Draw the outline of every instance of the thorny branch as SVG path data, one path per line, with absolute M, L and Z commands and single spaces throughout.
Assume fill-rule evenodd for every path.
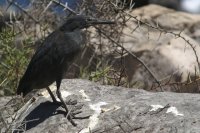
M 138 19 L 137 16 L 134 16 L 127 12 L 123 11 L 125 13 L 129 16 L 135 19 L 138 23 L 143 24 L 153 29 L 159 30 L 161 33 L 160 34 L 161 36 L 162 32 L 166 34 L 167 33 L 174 35 L 175 37 L 183 39 L 186 43 L 187 41 L 187 45 L 188 43 L 189 45 L 192 49 L 194 53 L 196 58 L 196 62 L 198 63 L 199 70 L 200 72 L 200 63 L 198 57 L 196 49 L 195 51 L 195 46 L 193 46 L 193 44 L 188 41 L 190 40 L 187 40 L 183 35 L 182 37 L 181 32 L 177 33 L 171 32 L 173 31 L 168 31 L 165 29 L 160 28 L 157 24 L 157 27 L 151 25 L 151 24 L 144 22 L 143 21 Z
M 159 86 L 162 92 L 163 91 L 164 91 L 159 81 L 154 74 L 142 60 L 134 54 L 125 48 L 113 39 L 107 35 L 105 34 L 107 33 L 105 33 L 97 27 L 94 27 L 97 29 L 107 38 L 114 43 L 119 47 L 121 48 L 129 54 L 135 59 L 139 61 L 145 68 L 155 80 L 156 82 Z
M 8 0 L 9 4 L 10 3 L 7 8 L 6 10 L 13 4 L 15 6 L 28 16 L 36 23 L 38 23 L 38 20 L 37 20 L 25 10 L 19 5 L 17 5 L 19 4 L 15 2 L 15 0 L 10 1 L 12 0 Z
M 112 5 L 113 5 L 114 8 L 120 12 L 125 13 L 128 17 L 129 15 L 129 19 L 132 18 L 136 20 L 137 24 L 137 26 L 133 29 L 132 33 L 133 32 L 143 24 L 144 25 L 145 25 L 150 28 L 160 31 L 159 39 L 162 33 L 168 34 L 166 33 L 174 35 L 176 38 L 180 38 L 184 40 L 192 49 L 194 53 L 196 60 L 196 61 L 198 65 L 199 71 L 200 73 L 200 64 L 196 49 L 195 50 L 195 46 L 187 39 L 183 36 L 181 35 L 182 31 L 181 31 L 178 33 L 172 32 L 174 31 L 169 31 L 165 29 L 159 27 L 158 22 L 156 26 L 154 26 L 149 23 L 142 21 L 142 19 L 138 19 L 138 17 L 136 16 L 134 16 L 126 11 L 122 8 L 118 8 L 117 4 L 114 3 L 110 0 L 107 1 Z M 163 80 L 156 80 L 157 84 L 159 81 L 159 85 L 160 87 L 164 86 L 164 85 L 160 86 L 160 82 Z M 176 72 L 175 72 L 170 76 L 170 80 L 171 78 Z M 196 76 L 196 66 L 195 68 L 195 78 Z M 195 80 L 195 83 L 197 80 L 199 79 Z M 148 70 L 147 68 L 149 68 L 144 67 Z M 153 74 L 152 72 L 151 76 Z M 172 83 L 173 85 L 175 84 L 173 83 Z M 183 84 L 185 84 L 184 82 Z M 186 84 L 188 84 L 187 82 Z M 166 85 L 168 84 L 164 84 Z

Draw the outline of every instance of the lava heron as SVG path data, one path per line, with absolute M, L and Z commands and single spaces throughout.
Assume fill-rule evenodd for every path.
M 51 91 L 48 86 L 52 84 L 55 80 L 56 82 L 57 89 L 56 93 L 61 102 L 60 102 L 63 106 L 66 111 L 67 117 L 70 122 L 75 126 L 75 124 L 72 119 L 75 118 L 79 118 L 72 115 L 74 113 L 69 112 L 67 107 L 61 95 L 60 88 L 61 81 L 67 70 L 70 65 L 72 64 L 73 60 L 80 51 L 84 43 L 83 31 L 81 30 L 90 26 L 98 24 L 113 24 L 113 21 L 105 21 L 92 18 L 80 15 L 76 15 L 68 19 L 66 23 L 49 35 L 44 41 L 42 45 L 37 49 L 30 62 L 25 73 L 21 79 L 18 86 L 17 90 L 17 94 L 23 94 L 23 96 L 30 92 L 34 89 L 39 89 L 46 88 L 50 95 L 53 101 L 57 103 L 56 99 Z

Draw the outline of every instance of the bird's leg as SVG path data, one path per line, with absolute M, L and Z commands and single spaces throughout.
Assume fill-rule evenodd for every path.
M 61 94 L 60 89 L 61 80 L 57 80 L 56 82 L 57 90 L 56 92 L 58 97 L 63 105 L 64 109 L 65 107 L 66 113 L 68 113 L 68 109 L 63 99 Z
M 56 92 L 58 97 L 63 105 L 64 109 L 65 107 L 66 112 L 67 116 L 66 114 L 68 120 L 72 123 L 73 127 L 74 126 L 78 125 L 73 121 L 71 114 L 71 111 L 70 113 L 62 97 L 60 90 L 61 78 L 57 80 L 56 79 L 57 92 Z
M 46 87 L 46 88 L 52 99 L 54 103 L 59 103 L 59 101 L 57 101 L 55 97 L 49 87 Z
M 46 88 L 51 97 L 53 101 L 53 103 L 55 103 L 59 105 L 63 103 L 59 102 L 61 101 L 57 101 L 54 95 L 50 89 L 51 88 L 47 87 Z M 76 105 L 77 104 L 77 100 L 71 101 L 73 100 L 70 100 L 65 103 L 68 105 Z
M 72 120 L 75 119 L 87 119 L 91 116 L 90 115 L 82 117 L 80 117 L 74 116 L 81 113 L 83 111 L 77 111 L 73 109 L 72 110 L 68 110 L 68 109 L 65 102 L 64 101 L 61 94 L 60 90 L 61 78 L 57 80 L 56 81 L 57 91 L 56 92 L 58 97 L 63 105 L 63 107 L 64 107 L 66 111 L 66 115 L 67 119 L 71 122 L 73 126 L 74 126 L 78 125 Z M 82 108 L 82 105 L 79 109 L 79 107 L 75 109 L 81 110 L 80 109 Z

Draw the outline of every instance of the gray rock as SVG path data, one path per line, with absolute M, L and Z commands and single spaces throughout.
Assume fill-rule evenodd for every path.
M 28 133 L 55 133 L 64 133 L 62 132 L 73 133 L 77 132 L 84 133 L 88 132 L 95 133 L 123 133 L 121 132 L 130 133 L 153 133 L 190 133 L 188 132 L 199 133 L 200 129 L 200 114 L 199 109 L 200 107 L 199 102 L 200 98 L 198 94 L 194 94 L 162 92 L 154 93 L 136 89 L 110 86 L 103 86 L 86 80 L 74 79 L 72 80 L 63 80 L 61 87 L 63 96 L 67 100 L 72 99 L 77 99 L 79 105 L 83 103 L 82 113 L 77 116 L 82 116 L 91 115 L 89 119 L 80 120 L 78 119 L 74 121 L 79 125 L 76 127 L 72 126 L 70 122 L 63 116 L 64 110 L 60 107 L 51 103 L 51 100 L 47 92 L 42 92 L 43 96 L 35 97 L 35 100 L 31 100 L 22 108 L 18 112 L 16 119 L 12 124 L 15 131 L 21 126 L 22 129 Z M 52 84 L 51 89 L 55 90 L 55 86 Z M 74 106 L 68 107 L 73 108 Z
M 133 16 L 137 16 L 137 19 L 155 27 L 161 27 L 157 29 L 148 27 L 147 25 L 141 23 L 138 28 L 138 22 L 133 18 L 129 19 L 126 23 L 126 27 L 123 29 L 123 33 L 120 37 L 120 41 L 126 49 L 138 56 L 149 68 L 154 74 L 156 78 L 164 84 L 175 83 L 179 82 L 184 83 L 189 82 L 188 77 L 191 77 L 192 81 L 199 72 L 197 60 L 195 52 L 199 59 L 200 53 L 198 24 L 200 23 L 200 15 L 189 14 L 189 13 L 178 12 L 174 10 L 152 4 L 147 6 L 136 9 L 129 13 Z M 152 84 L 156 83 L 152 77 L 140 63 L 128 54 L 124 56 L 125 70 L 130 84 L 139 84 L 136 88 L 140 87 L 146 90 L 150 90 L 151 89 L 155 91 L 157 88 L 152 88 Z M 184 85 L 173 88 L 175 89 L 164 86 L 164 91 L 187 92 L 198 93 L 200 87 L 193 85 L 197 83 L 193 83 L 192 87 L 186 86 Z M 121 58 L 118 58 L 111 56 L 113 52 L 112 51 L 108 54 L 112 61 L 115 62 L 113 66 L 116 67 L 120 66 L 120 62 Z M 181 37 L 177 37 L 169 33 L 171 32 L 178 34 L 181 32 Z M 165 29 L 168 33 L 164 33 L 161 29 Z M 195 51 L 191 48 L 191 44 L 195 49 Z M 187 41 L 191 43 L 189 45 Z

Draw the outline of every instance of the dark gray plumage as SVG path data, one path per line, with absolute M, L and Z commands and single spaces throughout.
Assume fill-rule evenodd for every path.
M 54 102 L 57 102 L 53 94 L 49 88 L 47 87 L 50 85 L 55 81 L 56 81 L 57 91 L 57 95 L 64 107 L 66 111 L 68 118 L 71 122 L 73 125 L 77 125 L 73 122 L 72 117 L 69 113 L 66 105 L 62 98 L 60 91 L 60 87 L 61 81 L 66 71 L 73 60 L 80 51 L 84 43 L 84 39 L 83 34 L 80 30 L 96 24 L 113 24 L 113 22 L 109 21 L 102 21 L 79 15 L 77 15 L 73 17 L 68 19 L 65 24 L 58 29 L 56 30 L 47 37 L 44 41 L 42 46 L 38 48 L 36 52 L 32 58 L 29 64 L 25 73 L 21 79 L 19 83 L 19 85 L 17 89 L 17 94 L 21 94 L 22 92 L 23 96 L 24 96 L 32 90 L 35 89 L 47 88 L 48 91 L 52 98 Z

